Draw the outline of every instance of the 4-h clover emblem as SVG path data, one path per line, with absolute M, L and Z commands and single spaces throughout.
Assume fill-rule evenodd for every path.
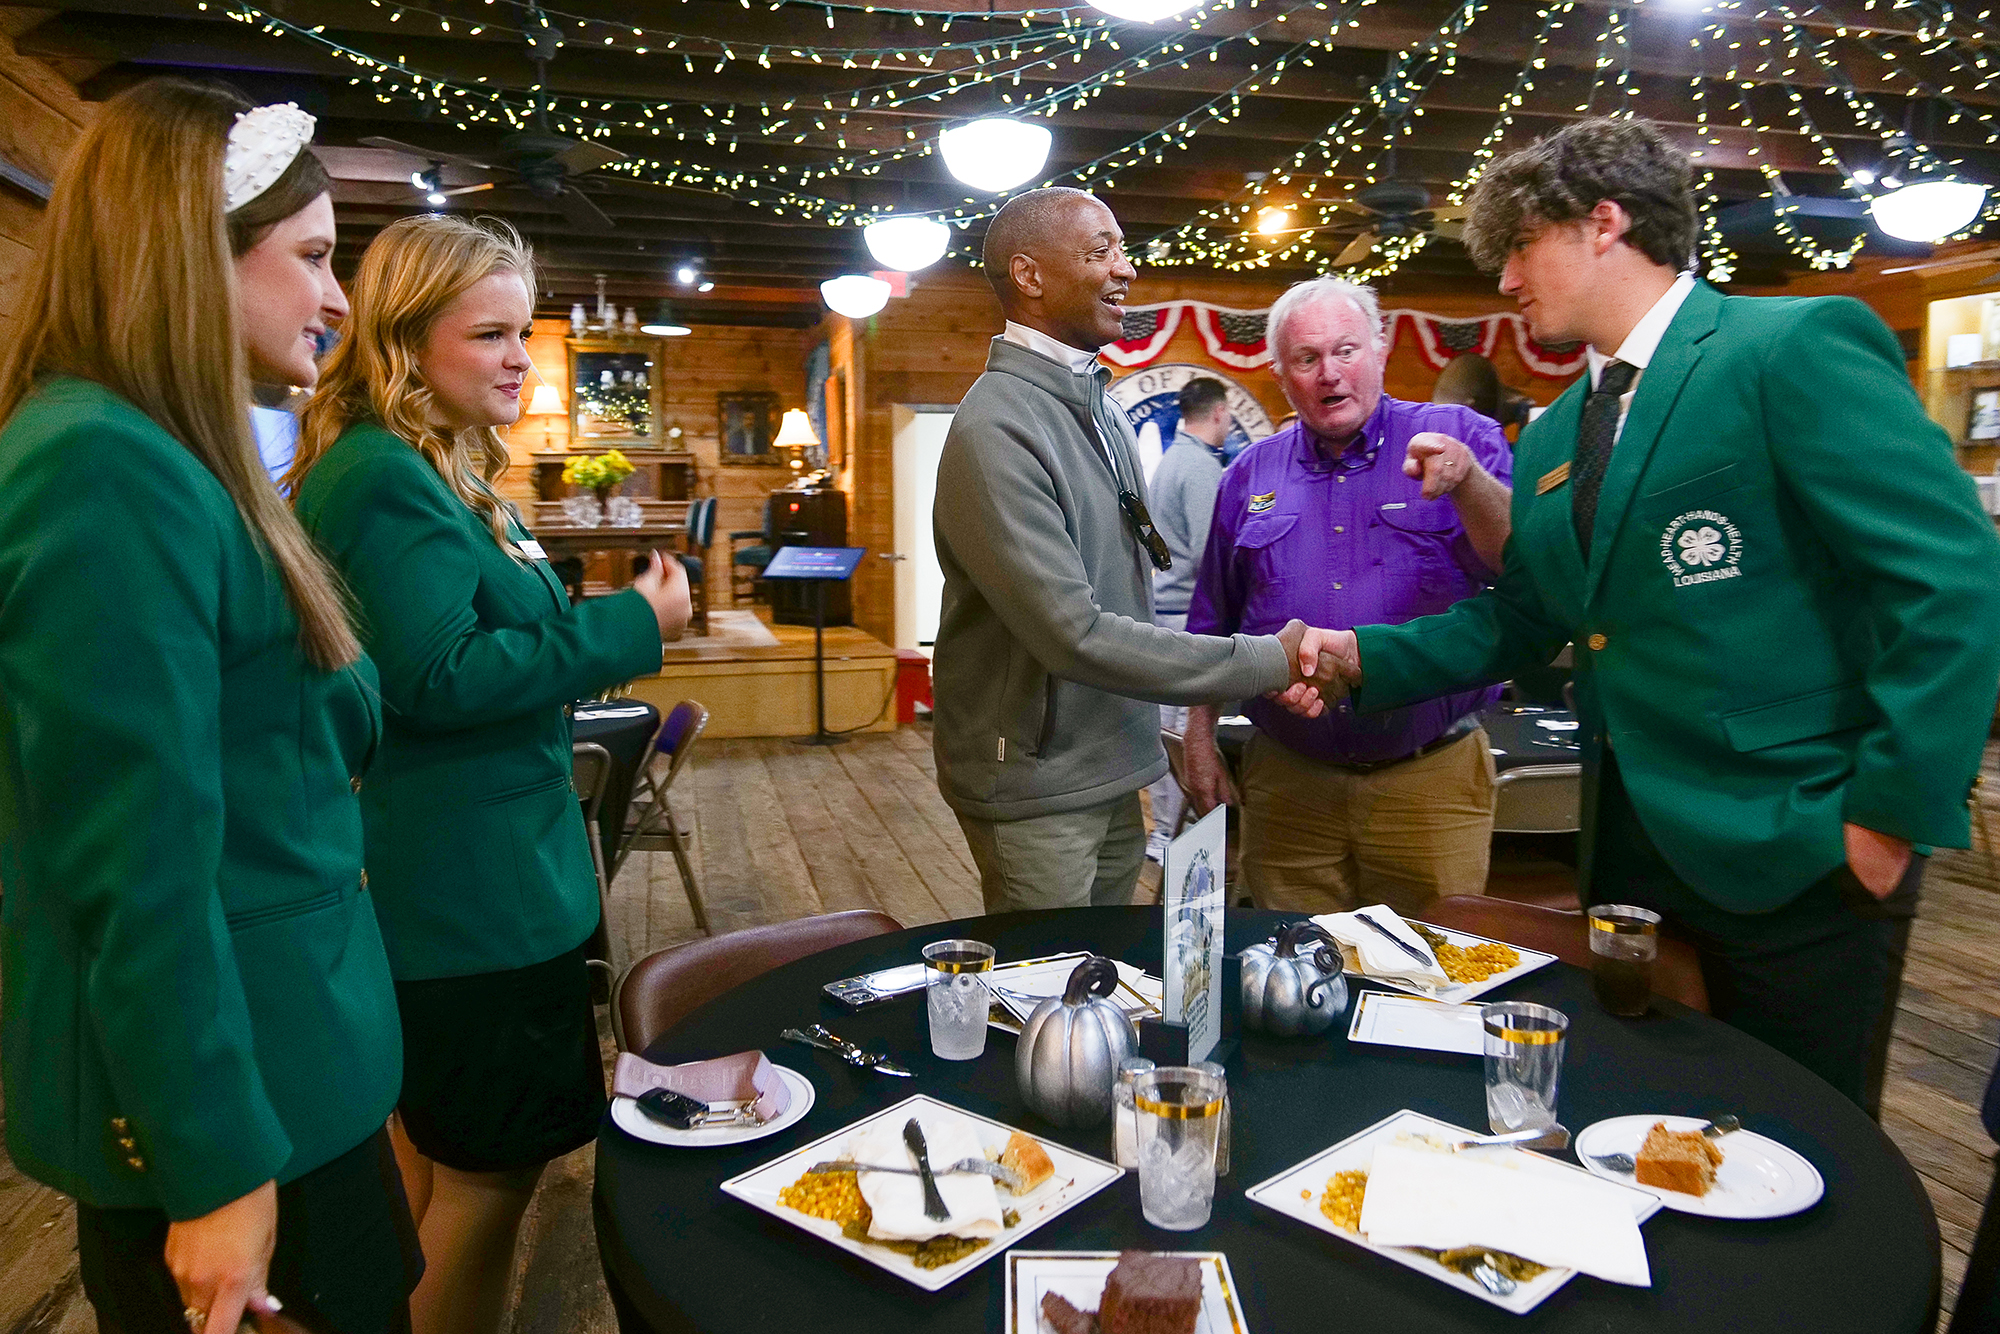
M 1675 587 L 1682 588 L 1741 576 L 1742 537 L 1738 527 L 1724 515 L 1709 509 L 1684 513 L 1671 521 L 1661 533 L 1660 555 Z
M 1721 532 L 1711 526 L 1705 526 L 1699 529 L 1684 530 L 1677 539 L 1682 564 L 1696 566 L 1709 566 L 1722 559 L 1724 555 Z

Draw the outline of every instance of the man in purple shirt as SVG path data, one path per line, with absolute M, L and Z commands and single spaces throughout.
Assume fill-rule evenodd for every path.
M 1267 331 L 1276 372 L 1299 422 L 1245 449 L 1224 475 L 1188 618 L 1188 630 L 1202 634 L 1268 633 L 1294 617 L 1332 628 L 1406 621 L 1442 611 L 1483 588 L 1497 573 L 1509 528 L 1511 453 L 1497 424 L 1460 405 L 1400 402 L 1381 392 L 1388 349 L 1372 288 L 1323 277 L 1292 287 L 1271 309 Z M 1362 718 L 1343 705 L 1312 720 L 1293 717 L 1259 699 L 1245 705 L 1257 728 L 1243 765 L 1242 865 L 1259 907 L 1319 913 L 1382 901 L 1407 916 L 1440 894 L 1483 893 L 1490 852 L 1494 770 L 1478 714 L 1497 696 L 1486 688 Z M 1236 797 L 1213 742 L 1216 708 L 1191 708 L 1185 742 L 1190 796 L 1200 811 Z

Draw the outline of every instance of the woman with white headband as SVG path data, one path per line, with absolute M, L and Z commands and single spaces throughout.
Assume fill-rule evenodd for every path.
M 314 1331 L 373 1334 L 408 1328 L 407 1297 L 422 1268 L 384 1125 L 401 1082 L 401 1048 L 392 981 L 363 871 L 357 785 L 380 733 L 375 672 L 356 641 L 335 579 L 267 479 L 250 432 L 251 383 L 312 385 L 316 344 L 347 304 L 328 267 L 335 235 L 327 174 L 307 148 L 313 120 L 291 105 L 257 108 L 221 89 L 156 80 L 105 102 L 56 179 L 21 317 L 0 359 L 0 929 L 6 976 L 0 1048 L 9 1153 L 23 1172 L 77 1198 L 80 1274 L 102 1330 L 119 1334 L 236 1334 L 240 1316 L 286 1312 Z

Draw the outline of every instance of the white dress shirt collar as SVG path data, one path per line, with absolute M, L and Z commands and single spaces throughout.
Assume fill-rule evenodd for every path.
M 1096 351 L 1074 348 L 1040 331 L 1012 321 L 1006 321 L 1003 334 L 1004 340 L 1044 356 L 1064 366 L 1074 374 L 1085 375 L 1094 372 L 1098 364 Z
M 1586 348 L 1592 388 L 1600 382 L 1603 367 L 1614 358 L 1642 371 L 1647 367 L 1668 327 L 1694 286 L 1695 279 L 1691 272 L 1683 272 L 1630 331 L 1614 354 L 1606 355 L 1593 346 Z

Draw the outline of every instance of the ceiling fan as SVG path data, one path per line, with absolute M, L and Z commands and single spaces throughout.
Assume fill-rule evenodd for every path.
M 1883 275 L 1937 269 L 1944 269 L 1983 264 L 2000 263 L 2000 246 L 1991 246 L 1984 249 L 1966 252 L 1922 263 L 1886 268 L 1881 271 Z
M 606 165 L 626 159 L 626 155 L 601 144 L 569 138 L 551 131 L 541 90 L 547 86 L 547 65 L 562 44 L 559 33 L 531 4 L 527 15 L 531 22 L 525 34 L 531 60 L 537 72 L 532 104 L 532 127 L 504 136 L 495 153 L 482 157 L 422 147 L 381 136 L 363 137 L 361 144 L 405 153 L 433 161 L 453 161 L 483 172 L 500 172 L 504 178 L 436 192 L 453 197 L 517 183 L 538 198 L 556 203 L 572 226 L 590 232 L 614 231 L 612 219 L 576 185 L 577 179 Z
M 1358 233 L 1333 261 L 1333 268 L 1347 267 L 1365 260 L 1382 241 L 1428 233 L 1454 240 L 1461 236 L 1466 209 L 1462 206 L 1431 207 L 1429 192 L 1419 184 L 1390 179 L 1368 186 L 1347 200 L 1334 201 L 1335 208 L 1371 219 L 1370 224 Z

